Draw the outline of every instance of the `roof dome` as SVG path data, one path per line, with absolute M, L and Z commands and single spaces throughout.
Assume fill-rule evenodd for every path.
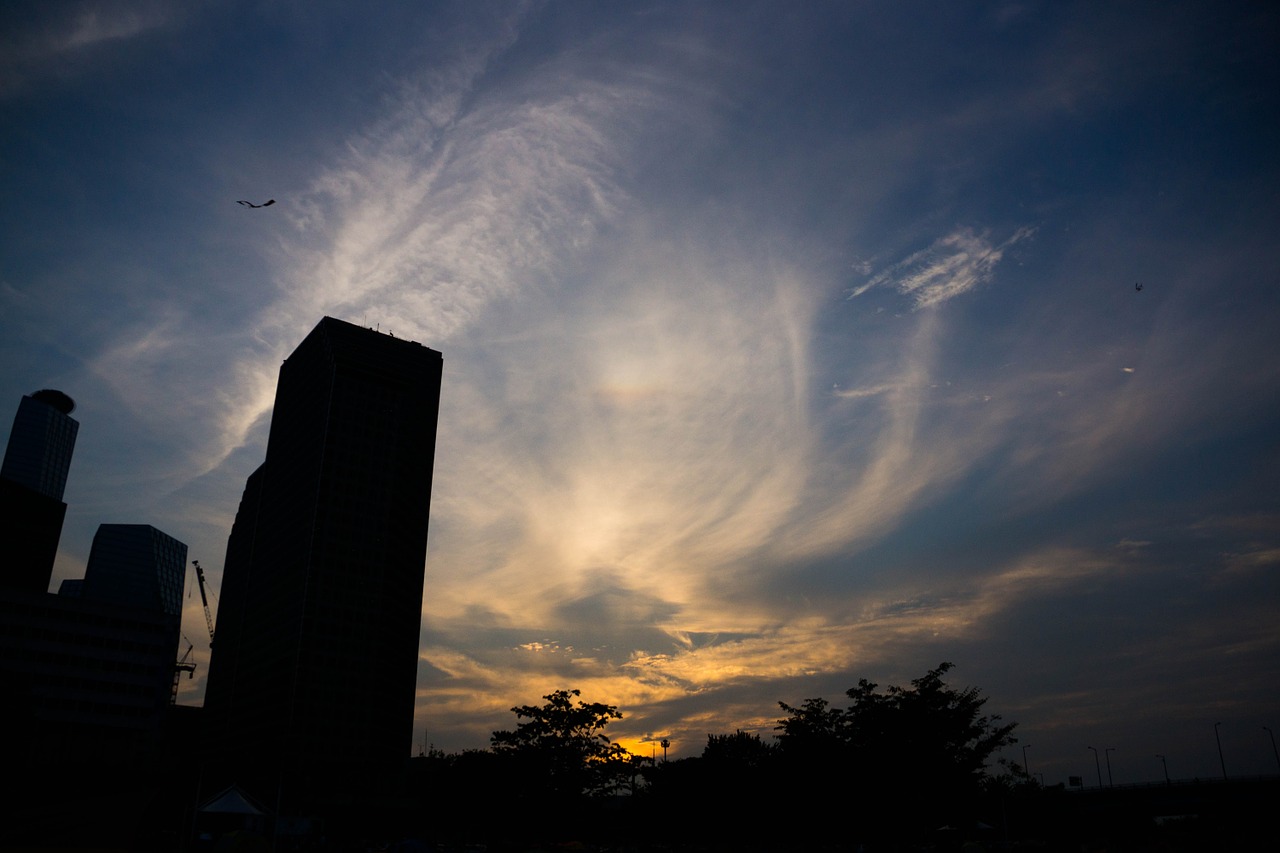
M 42 389 L 30 395 L 33 399 L 38 400 L 56 409 L 65 415 L 70 415 L 75 408 L 75 402 L 70 396 L 61 391 L 52 389 Z

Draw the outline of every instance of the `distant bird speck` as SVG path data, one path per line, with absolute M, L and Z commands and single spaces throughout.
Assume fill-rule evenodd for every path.
M 246 200 L 238 200 L 237 203 L 251 208 L 262 208 L 275 204 L 275 199 L 271 199 L 262 204 L 255 204 Z
M 1135 291 L 1139 292 L 1143 290 L 1143 284 L 1139 282 L 1135 284 Z

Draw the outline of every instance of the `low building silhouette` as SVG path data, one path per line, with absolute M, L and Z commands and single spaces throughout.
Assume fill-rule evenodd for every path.
M 116 754 L 136 760 L 157 750 L 171 701 L 187 546 L 149 525 L 100 525 L 83 581 L 63 581 L 63 594 L 0 590 L 0 664 L 12 701 L 13 722 L 30 734 L 26 746 L 41 760 L 68 758 L 81 752 L 88 741 L 97 755 Z
M 0 475 L 0 516 L 4 533 L 0 548 L 0 677 L 5 685 L 4 730 L 12 736 L 7 753 L 11 766 L 28 769 L 52 766 L 103 767 L 114 761 L 144 762 L 158 752 L 171 706 L 187 546 L 150 525 L 104 524 L 96 532 L 84 579 L 65 580 L 58 595 L 47 592 L 66 506 L 62 501 L 79 424 L 69 416 L 75 404 L 61 391 L 45 390 L 23 397 L 15 417 Z

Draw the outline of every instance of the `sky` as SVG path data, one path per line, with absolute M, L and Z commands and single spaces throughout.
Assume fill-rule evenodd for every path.
M 1267 728 L 1280 729 L 1280 252 L 1276 244 L 1280 182 L 1280 13 L 1273 4 L 1172 2 L 379 2 L 8 2 L 0 24 L 0 405 L 47 386 L 72 395 L 81 427 L 65 497 L 69 507 L 53 581 L 81 576 L 98 523 L 150 523 L 186 543 L 217 591 L 229 531 L 246 477 L 262 461 L 279 363 L 326 314 L 418 341 L 444 353 L 413 748 L 486 748 L 491 731 L 516 724 L 510 709 L 566 687 L 624 712 L 609 731 L 639 754 L 699 755 L 709 733 L 774 732 L 780 701 L 839 700 L 860 679 L 901 685 L 950 660 L 949 684 L 980 687 L 1021 740 L 1001 754 L 1054 784 L 1099 773 L 1090 746 L 1106 753 L 1118 784 L 1173 778 L 1277 773 Z M 190 576 L 182 627 L 199 666 L 179 701 L 200 703 L 210 648 Z

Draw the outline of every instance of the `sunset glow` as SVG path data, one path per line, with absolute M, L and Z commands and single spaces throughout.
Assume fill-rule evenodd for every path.
M 187 544 L 216 588 L 244 479 L 262 459 L 279 364 L 324 314 L 426 344 L 445 358 L 419 657 L 415 735 L 449 751 L 486 747 L 491 731 L 515 725 L 510 709 L 565 687 L 624 712 L 609 732 L 642 757 L 667 736 L 671 758 L 699 754 L 708 736 L 743 729 L 771 737 L 781 702 L 842 695 L 861 678 L 898 685 L 949 659 L 953 684 L 977 684 L 1026 740 L 1050 785 L 1092 769 L 1084 742 L 1116 743 L 1116 783 L 1157 779 L 1161 753 L 1186 776 L 1216 774 L 1215 721 L 1235 773 L 1276 772 L 1261 726 L 1280 727 L 1280 491 L 1280 291 L 1277 247 L 1277 14 L 1264 4 L 1147 6 L 1099 3 L 539 3 L 225 4 L 116 1 L 100 16 L 78 2 L 1 14 L 4 228 L 0 229 L 0 403 L 11 413 L 23 394 L 49 386 L 74 395 L 81 424 L 55 581 L 80 576 L 98 523 L 150 523 Z M 200 704 L 210 655 L 199 594 L 183 600 L 198 667 L 179 701 Z

